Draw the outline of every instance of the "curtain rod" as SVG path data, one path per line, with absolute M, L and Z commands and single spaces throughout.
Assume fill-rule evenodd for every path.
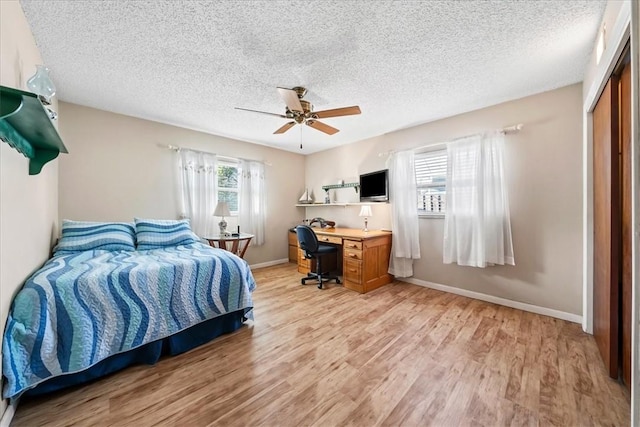
M 450 142 L 477 134 L 478 133 L 455 138 L 447 141 L 443 141 L 431 143 L 422 146 L 410 148 L 402 151 L 415 150 L 419 150 L 432 147 L 439 145 L 444 145 L 448 142 Z M 514 125 L 502 128 L 502 129 L 496 130 L 504 134 L 516 133 L 520 131 L 524 126 L 522 123 L 519 123 Z M 396 152 L 396 150 L 392 150 L 378 153 L 379 157 L 387 156 L 391 154 Z
M 264 164 L 268 166 L 272 166 L 272 164 L 268 162 L 253 159 L 249 159 L 237 157 L 233 157 L 221 155 L 212 152 L 206 151 L 196 150 L 194 149 L 171 145 L 163 145 L 159 144 L 159 147 L 169 149 L 173 151 L 179 152 L 185 150 L 183 151 L 188 151 L 196 153 L 217 155 L 218 158 L 229 160 L 237 160 L 252 161 Z

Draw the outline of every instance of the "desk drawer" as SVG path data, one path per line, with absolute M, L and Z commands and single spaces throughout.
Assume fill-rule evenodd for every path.
M 360 284 L 362 280 L 361 276 L 362 274 L 362 262 L 358 260 L 345 259 L 343 269 L 343 276 L 345 281 L 349 281 L 358 284 Z
M 311 259 L 305 258 L 304 253 L 304 251 L 298 248 L 297 253 L 298 251 L 297 258 L 298 264 L 307 268 L 311 267 Z
M 345 249 L 353 249 L 362 250 L 362 242 L 360 241 L 349 240 L 345 239 L 343 244 Z
M 317 236 L 319 243 L 327 243 L 338 244 L 338 245 L 342 244 L 342 238 L 340 237 L 334 236 L 330 236 L 318 234 Z
M 298 248 L 297 246 L 289 245 L 288 248 L 288 256 L 289 262 L 296 263 L 297 263 L 298 257 Z
M 344 251 L 344 257 L 345 259 L 354 260 L 359 260 L 361 261 L 363 259 L 362 252 L 363 251 L 359 250 L 347 249 L 345 246 Z
M 293 232 L 289 232 L 288 235 L 289 246 L 290 245 L 296 246 L 298 245 L 297 234 Z

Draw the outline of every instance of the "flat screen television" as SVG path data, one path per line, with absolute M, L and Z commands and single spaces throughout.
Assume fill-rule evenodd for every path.
M 360 175 L 359 183 L 360 197 L 360 202 L 387 202 L 389 199 L 388 169 L 378 171 Z

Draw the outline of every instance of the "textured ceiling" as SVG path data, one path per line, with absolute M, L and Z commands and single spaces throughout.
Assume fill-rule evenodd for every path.
M 581 81 L 605 6 L 605 0 L 499 1 L 198 1 L 20 1 L 45 63 L 49 66 L 61 100 L 307 154 Z M 283 114 L 286 107 L 275 87 L 306 86 L 309 91 L 305 98 L 315 105 L 315 111 L 359 104 L 362 115 L 326 119 L 322 121 L 341 130 L 331 137 L 306 126 L 297 126 L 281 136 L 271 134 L 287 121 L 281 118 L 236 110 L 235 106 Z M 298 149 L 301 136 L 305 149 Z

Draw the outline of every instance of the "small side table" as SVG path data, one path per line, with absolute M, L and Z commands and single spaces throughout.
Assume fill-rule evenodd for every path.
M 204 237 L 208 242 L 210 246 L 215 247 L 229 251 L 237 255 L 241 258 L 243 258 L 246 251 L 250 244 L 250 242 L 254 235 L 245 233 L 241 233 L 237 236 L 227 235 L 215 235 Z

